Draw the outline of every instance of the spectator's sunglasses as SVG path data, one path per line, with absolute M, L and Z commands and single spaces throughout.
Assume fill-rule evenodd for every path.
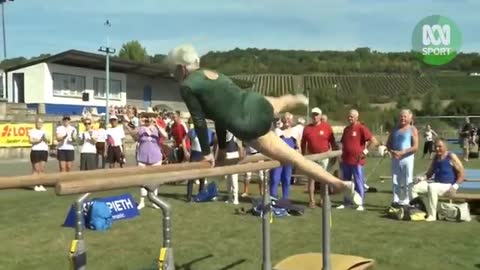
M 93 123 L 89 122 L 85 122 L 85 125 L 91 125 Z
M 312 117 L 315 117 L 321 115 L 317 113 L 312 113 L 312 115 L 311 113 Z

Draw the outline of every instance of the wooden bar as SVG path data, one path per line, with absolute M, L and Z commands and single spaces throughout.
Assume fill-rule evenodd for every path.
M 266 161 L 264 162 L 252 163 L 217 167 L 213 168 L 199 169 L 195 169 L 180 171 L 174 171 L 161 173 L 143 174 L 139 174 L 134 177 L 129 176 L 123 177 L 111 177 L 100 179 L 93 178 L 74 181 L 62 182 L 57 183 L 56 188 L 57 195 L 65 195 L 119 189 L 140 186 L 158 185 L 175 182 L 210 177 L 219 176 L 263 170 L 278 167 L 281 165 L 279 161 Z
M 340 156 L 342 152 L 341 150 L 337 150 L 333 151 L 330 151 L 318 154 L 313 154 L 304 156 L 308 159 L 313 160 L 319 160 L 328 158 L 332 158 Z M 251 163 L 258 162 L 264 160 L 270 160 L 272 159 L 262 154 L 260 154 L 256 155 L 248 156 L 239 162 L 239 164 Z
M 129 176 L 115 177 L 106 177 L 99 179 L 91 178 L 74 181 L 62 182 L 57 183 L 56 188 L 57 195 L 63 195 L 119 189 L 131 187 L 142 186 L 157 185 L 188 180 L 209 177 L 243 173 L 270 169 L 281 166 L 280 161 L 268 160 L 261 162 L 231 165 L 212 168 L 195 169 L 180 171 L 174 171 L 159 173 L 143 174 L 137 173 L 134 178 Z M 308 160 L 319 160 L 339 156 L 342 151 L 333 151 L 324 153 L 305 156 Z
M 193 162 L 189 163 L 182 163 L 168 164 L 159 166 L 133 167 L 113 169 L 103 169 L 87 171 L 79 171 L 58 173 L 54 173 L 38 175 L 30 175 L 11 177 L 4 177 L 0 178 L 0 189 L 6 189 L 27 187 L 31 187 L 37 185 L 53 186 L 60 182 L 72 181 L 89 179 L 107 177 L 115 177 L 132 176 L 140 174 L 149 174 L 174 171 L 181 171 L 193 169 L 207 168 L 211 165 L 207 162 Z

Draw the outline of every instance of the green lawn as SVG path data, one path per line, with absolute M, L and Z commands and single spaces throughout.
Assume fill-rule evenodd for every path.
M 336 253 L 357 255 L 375 259 L 377 263 L 376 269 L 442 270 L 459 269 L 480 269 L 480 228 L 477 220 L 467 223 L 437 222 L 432 223 L 394 221 L 383 217 L 383 210 L 391 202 L 390 181 L 380 182 L 377 176 L 389 174 L 389 161 L 385 160 L 376 172 L 369 178 L 369 184 L 378 188 L 379 193 L 367 193 L 366 206 L 368 211 L 362 212 L 351 210 L 333 210 L 332 251 Z M 261 269 L 261 219 L 257 217 L 234 215 L 235 206 L 226 204 L 221 201 L 201 204 L 188 204 L 183 201 L 185 186 L 164 186 L 161 191 L 173 206 L 173 241 L 177 270 Z M 0 241 L 0 269 L 68 269 L 67 252 L 74 233 L 73 229 L 60 227 L 75 196 L 56 197 L 51 189 L 45 194 L 24 190 L 0 191 L 0 214 L 1 218 Z M 139 218 L 115 223 L 109 232 L 86 231 L 88 250 L 88 269 L 125 269 L 140 270 L 155 269 L 155 260 L 162 242 L 160 209 L 144 208 Z M 272 259 L 274 264 L 283 258 L 298 253 L 321 251 L 321 209 L 308 210 L 304 216 L 275 219 L 272 225 Z M 293 186 L 292 199 L 306 205 L 307 197 L 303 186 Z M 138 189 L 130 189 L 111 192 L 94 194 L 100 196 L 130 192 L 138 199 Z M 426 162 L 418 159 L 415 172 L 425 171 Z M 366 170 L 367 176 L 378 159 L 370 158 Z M 470 168 L 478 167 L 478 159 L 467 163 Z M 334 205 L 339 202 L 339 197 L 333 197 Z M 248 207 L 250 202 L 244 202 L 242 206 Z M 14 174 L 10 168 L 8 174 Z M 3 165 L 5 172 L 8 166 Z M 224 191 L 223 181 L 221 187 Z

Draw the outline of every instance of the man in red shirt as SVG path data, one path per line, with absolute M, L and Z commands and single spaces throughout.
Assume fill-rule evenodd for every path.
M 352 176 L 355 187 L 355 190 L 359 195 L 361 199 L 354 201 L 359 206 L 356 208 L 359 212 L 364 210 L 363 205 L 365 195 L 364 180 L 364 175 L 363 168 L 365 164 L 369 147 L 378 145 L 377 140 L 366 126 L 358 121 L 359 114 L 357 110 L 350 110 L 348 118 L 349 125 L 345 128 L 341 139 L 342 147 L 342 161 L 341 166 L 343 178 L 346 181 L 352 181 Z M 344 204 L 336 208 L 338 209 L 342 209 L 352 204 L 349 198 L 345 197 L 344 200 Z
M 304 128 L 301 143 L 301 150 L 303 155 L 310 154 L 314 154 L 326 152 L 332 149 L 337 149 L 337 146 L 331 126 L 326 122 L 321 121 L 322 112 L 317 106 L 311 110 L 312 122 Z M 315 181 L 310 178 L 308 182 L 309 200 L 309 205 L 311 209 L 315 207 L 314 195 L 315 187 Z M 318 162 L 326 170 L 329 162 L 328 158 Z
M 175 151 L 176 161 L 179 162 L 187 161 L 190 159 L 189 154 L 190 142 L 188 138 L 188 129 L 185 123 L 181 120 L 180 115 L 180 111 L 176 111 L 174 115 L 174 122 L 171 128 L 171 136 L 173 137 L 175 145 L 174 147 Z

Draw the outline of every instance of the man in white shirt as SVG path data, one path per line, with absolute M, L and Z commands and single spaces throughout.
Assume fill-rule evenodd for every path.
M 71 120 L 69 116 L 64 116 L 62 120 L 62 125 L 56 128 L 56 138 L 58 142 L 57 149 L 57 158 L 59 162 L 59 168 L 60 172 L 67 172 L 71 171 L 73 165 L 74 157 L 75 159 L 74 143 L 77 136 L 77 131 L 74 127 L 70 125 L 70 120 Z
M 123 152 L 124 148 L 124 143 L 125 133 L 122 125 L 118 125 L 118 119 L 116 115 L 112 115 L 110 118 L 110 122 L 111 126 L 106 130 L 107 140 L 107 161 L 109 164 L 109 168 L 115 168 L 115 163 L 119 163 L 120 167 L 123 168 L 124 162 L 125 157 Z

